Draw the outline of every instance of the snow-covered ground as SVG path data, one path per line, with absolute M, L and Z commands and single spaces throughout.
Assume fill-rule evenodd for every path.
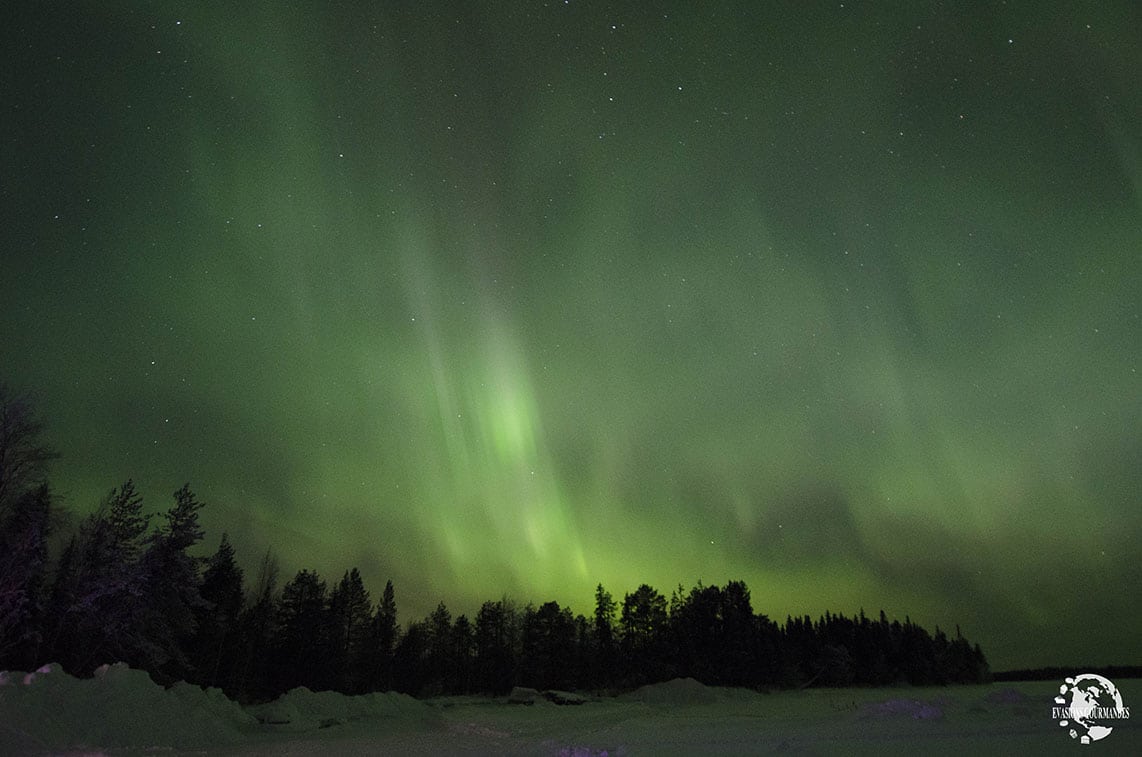
M 1108 739 L 1082 747 L 1049 715 L 1059 684 L 1050 682 L 938 688 L 836 689 L 758 693 L 745 690 L 710 688 L 688 679 L 655 685 L 615 698 L 593 698 L 579 706 L 558 706 L 541 698 L 531 705 L 509 704 L 506 698 L 453 697 L 422 701 L 391 693 L 354 697 L 297 689 L 270 704 L 244 710 L 217 691 L 181 684 L 164 691 L 144 673 L 119 665 L 103 669 L 91 680 L 77 680 L 48 665 L 36 673 L 0 673 L 0 754 L 115 754 L 306 755 L 459 754 L 598 756 L 732 754 L 955 754 L 1142 754 L 1142 729 L 1135 720 L 1120 721 Z M 1127 707 L 1142 705 L 1142 680 L 1116 680 Z

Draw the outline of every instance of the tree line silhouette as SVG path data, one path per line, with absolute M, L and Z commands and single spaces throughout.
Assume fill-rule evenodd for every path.
M 268 551 L 249 587 L 227 534 L 208 559 L 189 554 L 205 537 L 197 519 L 202 506 L 187 484 L 173 494 L 173 504 L 154 520 L 130 479 L 109 493 L 97 509 L 66 534 L 46 476 L 46 466 L 57 456 L 38 441 L 42 427 L 26 398 L 12 396 L 0 385 L 0 668 L 29 669 L 51 660 L 77 676 L 89 675 L 100 664 L 121 661 L 147 671 L 160 684 L 181 680 L 219 688 L 237 701 L 264 701 L 297 686 L 354 694 L 391 689 L 419 696 L 467 693 L 504 694 L 517 684 L 542 689 L 619 690 L 687 675 L 709 685 L 776 687 L 973 683 L 990 679 L 983 651 L 956 631 L 952 639 L 937 627 L 934 634 L 912 622 L 839 614 L 773 620 L 754 611 L 745 582 L 675 589 L 668 598 L 645 583 L 619 600 L 599 584 L 590 618 L 552 601 L 520 606 L 508 598 L 484 602 L 474 619 L 453 615 L 442 601 L 426 618 L 400 626 L 393 583 L 389 581 L 375 604 L 355 567 L 331 585 L 314 571 L 302 570 L 280 586 L 276 558 Z M 64 536 L 57 558 L 49 555 L 49 538 Z

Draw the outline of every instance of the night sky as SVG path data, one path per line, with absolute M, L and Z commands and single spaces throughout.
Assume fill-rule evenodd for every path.
M 59 459 L 51 481 L 77 516 L 130 476 L 157 512 L 186 480 L 204 502 L 205 554 L 227 530 L 249 573 L 272 546 L 286 578 L 307 567 L 332 580 L 358 565 L 375 597 L 391 577 L 403 620 L 421 617 L 440 601 L 471 616 L 484 599 L 555 600 L 589 613 L 599 581 L 614 593 L 745 579 L 757 610 L 783 621 L 787 613 L 885 611 L 980 641 L 994 667 L 1142 662 L 1142 18 L 1135 0 L 1044 2 L 441 2 L 17 3 L 0 12 L 0 381 L 34 392 Z

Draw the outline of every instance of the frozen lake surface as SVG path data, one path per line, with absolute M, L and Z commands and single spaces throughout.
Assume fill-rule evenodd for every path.
M 461 754 L 600 756 L 730 754 L 955 754 L 1142 754 L 1142 731 L 1135 720 L 1120 721 L 1108 738 L 1082 747 L 1050 716 L 1058 682 L 1011 683 L 935 688 L 824 689 L 766 693 L 707 687 L 686 678 L 652 686 L 617 697 L 596 697 L 578 706 L 559 706 L 543 700 L 530 705 L 509 704 L 506 698 L 452 697 L 421 701 L 393 693 L 356 697 L 296 690 L 268 705 L 243 710 L 216 691 L 181 684 L 167 691 L 153 684 L 145 673 L 116 665 L 92 680 L 77 680 L 59 672 L 0 674 L 0 754 L 121 754 L 298 755 Z M 1128 708 L 1142 701 L 1142 680 L 1116 681 Z

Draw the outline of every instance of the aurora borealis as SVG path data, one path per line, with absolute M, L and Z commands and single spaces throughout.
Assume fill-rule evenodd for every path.
M 81 514 L 130 476 L 156 511 L 185 480 L 202 500 L 210 550 L 227 530 L 249 570 L 273 546 L 286 577 L 306 566 L 333 578 L 358 565 L 375 596 L 391 577 L 403 617 L 420 617 L 440 601 L 470 615 L 483 599 L 555 600 L 587 613 L 597 582 L 619 595 L 646 581 L 667 594 L 677 583 L 747 581 L 756 610 L 775 616 L 864 608 L 963 631 L 982 645 L 994 667 L 1142 662 L 1142 385 L 1142 89 L 1142 9 L 1132 2 L 595 3 L 561 2 L 152 3 L 30 4 L 3 9 L 0 138 L 0 380 L 35 392 L 59 460 L 51 478 L 68 507 Z

